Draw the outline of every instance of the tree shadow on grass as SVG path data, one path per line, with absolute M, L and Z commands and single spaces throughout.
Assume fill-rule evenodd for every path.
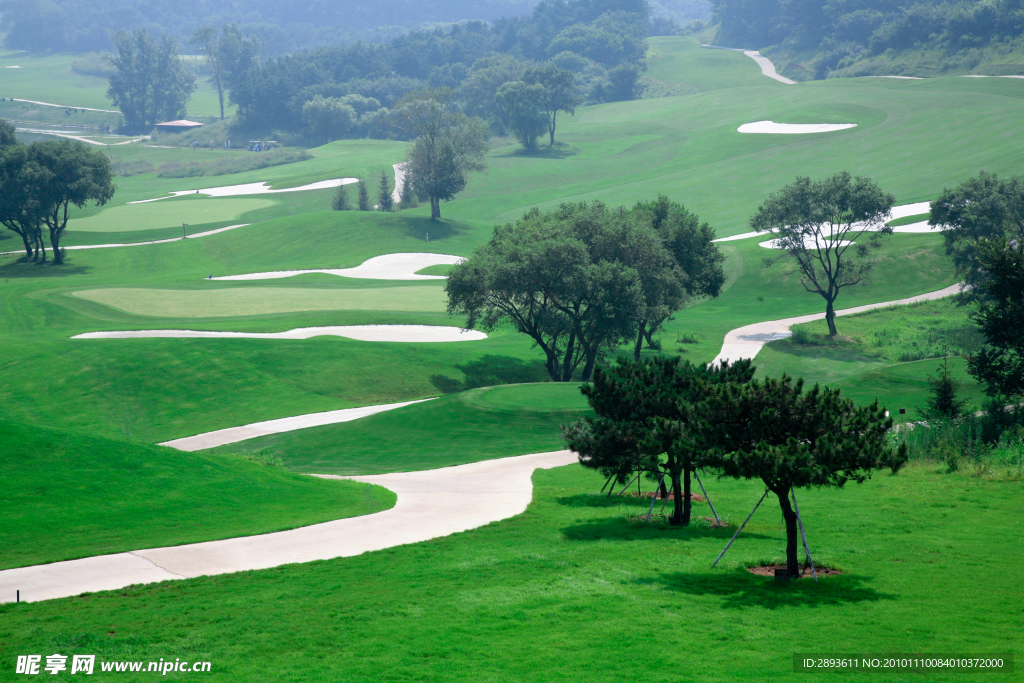
M 465 224 L 442 218 L 436 221 L 431 221 L 429 217 L 419 216 L 399 216 L 405 224 L 405 230 L 408 236 L 418 240 L 427 241 L 427 234 L 431 243 L 464 234 L 472 228 Z
M 42 263 L 28 261 L 24 256 L 17 260 L 0 266 L 0 278 L 33 278 L 56 277 L 87 274 L 92 271 L 91 267 L 70 265 L 67 261 L 62 265 L 56 266 L 50 262 Z
M 524 148 L 518 148 L 514 151 L 503 155 L 497 155 L 501 158 L 515 158 L 519 157 L 543 159 L 563 159 L 578 154 L 580 150 L 565 143 L 556 142 L 554 146 L 545 144 L 539 145 L 535 150 L 528 150 Z
M 879 592 L 868 586 L 865 578 L 847 575 L 824 577 L 817 584 L 810 576 L 788 583 L 777 583 L 772 578 L 753 575 L 744 569 L 731 571 L 712 570 L 705 573 L 669 573 L 634 580 L 638 585 L 661 585 L 665 590 L 694 595 L 715 595 L 723 598 L 722 608 L 741 609 L 756 606 L 771 609 L 782 607 L 815 607 L 896 599 L 894 595 Z
M 443 393 L 453 393 L 479 387 L 524 383 L 542 382 L 550 379 L 543 363 L 539 361 L 525 361 L 510 356 L 486 355 L 478 359 L 454 366 L 466 376 L 464 382 L 438 374 L 430 376 L 430 382 Z
M 711 527 L 700 521 L 691 521 L 690 525 L 683 527 L 671 526 L 664 516 L 653 517 L 651 522 L 644 522 L 649 503 L 637 507 L 637 518 L 615 517 L 599 519 L 564 527 L 560 530 L 565 538 L 570 540 L 587 541 L 609 540 L 626 541 L 664 538 L 668 536 L 679 539 L 720 539 L 724 545 L 736 530 L 732 527 Z M 744 532 L 745 538 L 773 538 L 765 535 Z M 695 510 L 693 515 L 700 516 L 699 512 Z M 655 513 L 660 509 L 656 505 Z

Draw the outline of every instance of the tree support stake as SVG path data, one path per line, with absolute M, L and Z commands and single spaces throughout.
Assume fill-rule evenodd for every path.
M 724 555 L 738 536 L 739 534 L 752 517 L 769 492 L 767 488 L 764 493 L 744 522 L 740 526 L 734 534 L 727 545 L 713 563 L 712 565 L 713 569 L 717 564 L 717 563 Z
M 708 495 L 698 475 L 696 470 L 694 470 L 693 473 L 701 489 L 703 494 L 711 509 L 716 521 L 719 526 L 723 526 Z
M 818 580 L 811 555 L 809 549 L 805 533 L 795 495 L 795 488 L 791 488 L 791 492 L 795 511 L 797 516 L 800 530 L 806 555 L 809 563 L 812 570 L 812 574 L 817 584 Z

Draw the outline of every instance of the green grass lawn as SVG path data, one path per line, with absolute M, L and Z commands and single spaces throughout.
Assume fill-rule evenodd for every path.
M 135 315 L 177 318 L 200 318 L 261 315 L 288 312 L 332 310 L 409 311 L 445 312 L 448 301 L 441 286 L 434 285 L 397 287 L 381 287 L 368 289 L 346 288 L 324 288 L 251 286 L 224 289 L 220 288 L 203 290 L 114 288 L 76 291 L 73 296 L 109 306 Z
M 748 573 L 743 566 L 781 560 L 784 535 L 776 500 L 767 499 L 716 570 L 709 566 L 733 532 L 696 523 L 682 530 L 636 520 L 647 508 L 637 499 L 598 496 L 601 476 L 574 466 L 534 473 L 535 499 L 525 514 L 466 533 L 355 557 L 146 586 L 52 601 L 0 606 L 0 655 L 11 661 L 18 653 L 90 652 L 100 660 L 182 659 L 213 662 L 209 680 L 348 681 L 537 681 L 804 681 L 808 675 L 792 672 L 793 652 L 854 653 L 874 652 L 989 653 L 1021 651 L 1024 620 L 1017 600 L 1022 552 L 1021 484 L 938 473 L 938 466 L 924 464 L 839 490 L 800 491 L 800 507 L 817 564 L 842 569 L 842 575 L 784 585 Z M 734 524 L 745 517 L 763 490 L 753 483 L 713 480 L 705 480 L 718 511 Z M 928 681 L 963 681 L 964 673 L 928 673 Z M 916 680 L 908 675 L 876 675 L 878 681 Z M 984 676 L 995 681 L 1020 680 L 1015 673 Z M 697 516 L 709 515 L 706 505 L 696 505 Z
M 0 569 L 141 549 L 265 533 L 385 510 L 394 505 L 395 494 L 380 487 L 355 482 L 322 480 L 299 476 L 276 467 L 224 455 L 185 453 L 165 448 L 112 440 L 49 428 L 0 421 L 0 506 L 4 511 L 0 534 Z
M 74 107 L 116 110 L 106 95 L 109 82 L 105 78 L 77 74 L 71 70 L 71 64 L 78 56 L 69 54 L 42 54 L 0 50 L 0 96 L 44 102 Z M 216 88 L 204 77 L 198 77 L 197 88 L 187 105 L 188 115 L 206 117 L 219 116 L 220 112 Z M 232 116 L 235 109 L 225 101 L 225 113 Z M 5 68 L 10 66 L 22 67 L 17 69 Z
M 306 473 L 339 474 L 360 474 L 431 469 L 495 458 L 564 449 L 558 428 L 590 410 L 576 383 L 543 383 L 479 388 L 349 422 L 267 436 L 213 449 L 214 453 L 272 453 L 281 458 L 288 469 Z M 491 372 L 530 371 L 524 363 L 490 369 Z
M 838 338 L 831 339 L 824 320 L 792 326 L 793 337 L 766 345 L 755 359 L 760 375 L 778 376 L 784 373 L 804 377 L 808 383 L 820 383 L 838 387 L 860 404 L 877 399 L 891 410 L 897 420 L 918 419 L 929 394 L 928 376 L 936 376 L 944 353 L 952 355 L 949 362 L 953 375 L 960 383 L 961 397 L 966 399 L 970 408 L 981 409 L 985 399 L 983 387 L 967 374 L 964 360 L 958 355 L 973 352 L 983 340 L 968 318 L 972 307 L 959 307 L 950 299 L 898 306 L 837 318 Z M 897 408 L 907 408 L 907 415 L 899 417 Z
M 274 202 L 268 199 L 249 197 L 225 198 L 204 197 L 200 195 L 149 203 L 115 206 L 94 215 L 69 221 L 67 229 L 73 232 L 95 232 L 118 233 L 132 231 L 181 227 L 184 222 L 193 225 L 236 220 L 249 212 L 273 206 Z

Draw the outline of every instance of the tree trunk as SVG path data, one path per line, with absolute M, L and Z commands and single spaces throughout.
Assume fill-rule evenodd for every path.
M 59 246 L 60 236 L 54 235 L 51 232 L 51 248 L 53 256 L 53 261 L 54 265 L 63 265 L 63 253 Z
M 566 347 L 565 354 L 562 365 L 561 377 L 560 381 L 570 381 L 572 373 L 572 359 L 575 353 L 576 336 L 574 331 L 572 332 Z
M 685 468 L 683 478 L 683 500 L 682 525 L 687 526 L 690 521 L 692 507 L 691 492 L 691 468 Z
M 778 497 L 786 526 L 787 538 L 786 550 L 788 571 L 792 578 L 799 576 L 798 543 L 798 535 L 797 516 L 791 504 L 789 497 L 790 487 L 784 488 L 786 489 L 774 491 Z
M 224 107 L 223 88 L 222 84 L 218 80 L 217 84 L 219 100 L 220 110 L 220 119 L 223 121 L 225 117 L 224 111 Z
M 660 496 L 663 500 L 668 498 L 668 491 L 666 487 L 664 482 L 664 478 L 661 478 L 660 483 Z
M 586 360 L 582 374 L 581 379 L 584 382 L 589 382 L 591 378 L 596 361 L 597 351 L 595 348 L 592 352 L 588 350 L 585 355 Z
M 435 197 L 430 197 L 431 213 L 431 220 L 438 220 L 441 216 L 439 205 L 439 199 Z
M 550 122 L 549 130 L 550 140 L 550 146 L 554 146 L 554 135 L 556 123 L 557 109 L 552 114 Z
M 673 488 L 673 494 L 674 504 L 673 515 L 670 519 L 670 525 L 675 526 L 683 526 L 683 503 L 682 488 L 679 475 L 672 474 Z
M 637 338 L 634 350 L 634 358 L 635 362 L 639 363 L 641 358 L 641 351 L 645 335 L 644 334 L 646 322 L 641 322 L 639 325 Z
M 827 300 L 826 311 L 826 320 L 829 330 L 829 336 L 833 337 L 837 335 L 837 330 L 835 324 L 835 314 L 834 305 L 832 300 Z
M 27 233 L 21 233 L 17 233 L 22 237 L 25 249 L 26 249 L 26 259 L 31 260 L 33 256 L 33 251 L 31 242 Z

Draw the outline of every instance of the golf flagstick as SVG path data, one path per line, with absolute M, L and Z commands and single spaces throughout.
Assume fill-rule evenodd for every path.
M 766 490 L 744 522 L 739 527 L 727 545 L 713 563 L 712 568 L 716 566 L 718 561 L 722 558 L 731 545 L 756 511 L 767 495 L 769 490 L 766 487 Z
M 809 549 L 804 528 L 797 504 L 795 493 L 795 488 L 791 490 L 795 511 L 797 516 L 804 547 L 810 565 L 812 570 L 812 574 L 816 583 L 818 581 L 812 558 Z
M 708 503 L 719 526 L 722 526 L 721 522 L 709 497 L 695 469 L 694 471 L 694 475 L 704 495 L 705 499 Z
M 665 475 L 663 472 L 656 488 L 652 497 L 652 502 L 647 516 L 645 521 L 649 521 L 653 510 L 654 505 L 656 501 L 662 485 Z

